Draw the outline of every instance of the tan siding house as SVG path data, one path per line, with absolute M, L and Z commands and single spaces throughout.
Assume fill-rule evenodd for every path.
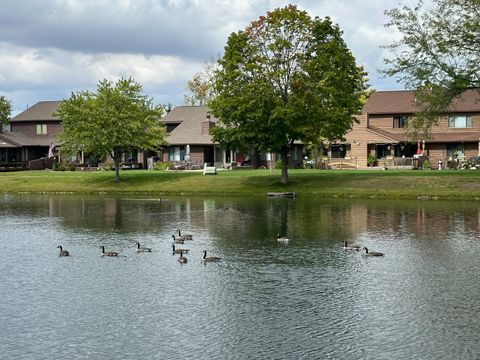
M 454 163 L 460 164 L 469 158 L 480 155 L 480 92 L 476 90 L 468 90 L 452 102 L 449 112 L 438 120 L 438 124 L 431 129 L 431 134 L 428 138 L 408 139 L 406 132 L 408 123 L 420 110 L 415 100 L 415 93 L 411 91 L 380 91 L 372 93 L 362 110 L 362 115 L 358 117 L 360 123 L 354 125 L 352 129 L 346 136 L 346 145 L 350 150 L 345 156 L 355 157 L 359 166 L 367 166 L 367 155 L 373 155 L 381 164 L 388 160 L 391 165 L 392 159 L 401 163 L 401 159 L 410 158 L 410 159 L 421 158 L 429 160 L 433 168 Z

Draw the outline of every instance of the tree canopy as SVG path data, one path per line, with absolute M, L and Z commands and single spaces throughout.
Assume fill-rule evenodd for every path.
M 1 97 L 0 95 L 0 125 L 3 124 L 8 124 L 11 114 L 12 109 L 10 101 L 6 99 L 6 97 L 2 95 Z
M 282 183 L 288 183 L 288 153 L 296 139 L 307 142 L 321 137 L 332 140 L 341 139 L 354 123 L 353 115 L 361 110 L 360 98 L 366 87 L 365 73 L 362 68 L 357 66 L 353 56 L 343 40 L 341 30 L 328 19 L 311 18 L 306 12 L 291 5 L 271 11 L 254 21 L 245 30 L 230 34 L 223 57 L 219 60 L 219 68 L 215 74 L 215 88 L 216 96 L 209 104 L 213 114 L 220 119 L 222 125 L 213 129 L 213 138 L 227 147 L 240 149 L 250 147 L 266 152 L 280 153 L 282 161 Z
M 102 157 L 111 156 L 115 165 L 115 179 L 119 182 L 119 169 L 123 153 L 139 149 L 146 150 L 156 150 L 164 141 L 164 128 L 159 119 L 163 113 L 163 107 L 153 105 L 152 99 L 142 94 L 142 86 L 131 78 L 119 80 L 115 83 L 103 79 L 98 83 L 96 92 L 84 91 L 73 93 L 69 98 L 62 101 L 58 107 L 57 114 L 62 120 L 63 132 L 58 136 L 61 143 L 61 152 L 69 154 L 76 154 L 79 150 Z
M 426 8 L 421 0 L 414 8 L 405 6 L 386 11 L 390 19 L 386 26 L 396 29 L 401 35 L 401 39 L 385 47 L 392 51 L 392 56 L 384 60 L 387 66 L 384 71 L 387 75 L 395 77 L 408 88 L 417 90 L 417 100 L 423 110 L 411 123 L 411 130 L 414 136 L 422 133 L 427 135 L 432 125 L 436 124 L 438 117 L 444 113 L 456 97 L 468 89 L 480 89 L 480 0 L 434 0 L 431 8 Z
M 202 70 L 194 75 L 192 79 L 187 81 L 187 90 L 190 92 L 184 96 L 184 103 L 187 105 L 195 105 L 202 106 L 207 105 L 207 103 L 215 98 L 214 77 L 214 73 L 218 66 L 216 62 L 205 63 Z

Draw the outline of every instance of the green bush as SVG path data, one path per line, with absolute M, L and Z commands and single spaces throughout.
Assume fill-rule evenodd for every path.
M 69 163 L 67 166 L 67 170 L 70 171 L 75 171 L 76 169 L 75 165 L 73 163 Z
M 431 170 L 431 165 L 429 161 L 430 160 L 425 160 L 422 165 L 422 169 L 427 170 Z
M 158 162 L 154 163 L 154 170 L 166 170 L 171 167 L 173 167 L 173 163 L 169 162 Z
M 367 166 L 368 166 L 372 167 L 377 165 L 377 160 L 375 156 L 371 154 L 369 154 L 367 158 Z
M 59 165 L 57 161 L 53 161 L 52 166 L 52 171 L 58 171 L 58 167 Z
M 61 162 L 58 166 L 57 171 L 65 171 L 65 165 L 62 163 Z
M 281 169 L 282 167 L 282 162 L 281 160 L 277 160 L 275 163 L 275 164 L 274 168 L 277 169 Z

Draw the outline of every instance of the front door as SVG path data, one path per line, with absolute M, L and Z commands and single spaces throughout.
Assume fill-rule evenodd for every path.
M 214 164 L 214 147 L 212 146 L 208 146 L 210 147 L 204 147 L 204 163 L 207 163 L 211 165 L 212 167 Z

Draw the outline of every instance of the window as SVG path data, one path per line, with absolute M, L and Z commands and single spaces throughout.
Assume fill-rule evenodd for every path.
M 173 146 L 169 148 L 169 161 L 180 161 L 184 160 L 184 148 L 179 146 Z
M 47 133 L 47 124 L 36 124 L 36 135 L 46 135 Z
M 332 144 L 331 147 L 331 157 L 334 158 L 345 158 L 347 150 L 350 150 L 350 144 Z
M 166 132 L 169 133 L 170 133 L 180 124 L 176 123 L 167 123 L 166 126 Z
M 448 127 L 451 128 L 470 128 L 472 127 L 471 116 L 469 115 L 454 115 L 449 117 L 448 122 Z
M 462 159 L 464 156 L 464 151 L 463 144 L 459 143 L 451 143 L 447 144 L 447 155 L 449 158 L 456 159 Z
M 393 127 L 396 128 L 407 128 L 408 126 L 408 116 L 396 116 L 394 117 L 393 118 Z

